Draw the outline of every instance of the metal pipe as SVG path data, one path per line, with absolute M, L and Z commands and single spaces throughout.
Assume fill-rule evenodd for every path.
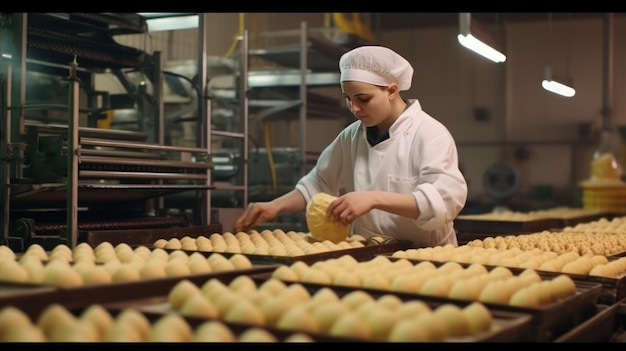
M 81 164 L 86 164 L 95 163 L 113 165 L 122 165 L 145 166 L 157 166 L 173 168 L 183 168 L 206 169 L 212 167 L 212 163 L 208 163 L 188 162 L 167 160 L 169 161 L 155 161 L 139 159 L 127 159 L 111 157 L 103 157 L 81 156 Z
M 201 93 L 199 106 L 197 127 L 196 145 L 205 149 L 211 159 L 211 131 L 212 127 L 211 112 L 211 103 L 210 96 L 208 92 L 207 51 L 207 38 L 209 37 L 208 26 L 208 13 L 198 13 L 198 66 L 197 70 L 198 88 Z M 200 194 L 201 201 L 199 210 L 200 221 L 202 225 L 207 225 L 211 223 L 211 191 L 208 190 Z M 212 186 L 212 169 L 207 169 L 206 173 L 204 176 L 206 187 Z
M 138 143 L 131 143 L 97 139 L 87 138 L 80 138 L 80 144 L 83 145 L 106 146 L 113 147 L 130 148 L 137 149 L 150 150 L 154 150 L 170 152 L 178 152 L 201 153 L 206 153 L 206 149 L 190 147 L 172 146 Z
M 196 180 L 202 180 L 206 179 L 206 174 L 196 174 L 174 173 L 164 173 L 142 172 L 121 172 L 113 171 L 115 172 L 103 171 L 91 171 L 81 170 L 80 173 L 81 178 L 122 178 L 145 179 L 155 179 Z
M 80 80 L 77 76 L 76 68 L 78 65 L 76 61 L 76 57 L 74 57 L 74 61 L 72 62 L 69 75 L 65 80 L 69 81 L 68 104 L 69 108 L 67 138 L 68 142 L 67 175 L 67 180 L 68 184 L 67 191 L 67 219 L 66 240 L 70 241 L 66 244 L 71 248 L 75 248 L 77 244 L 78 234 L 78 163 L 79 159 L 78 155 L 79 151 L 78 137 L 79 117 L 79 104 Z
M 602 119 L 602 131 L 608 131 L 612 128 L 611 117 L 611 107 L 613 91 L 613 13 L 606 13 L 604 17 L 604 37 L 603 74 L 603 96 Z

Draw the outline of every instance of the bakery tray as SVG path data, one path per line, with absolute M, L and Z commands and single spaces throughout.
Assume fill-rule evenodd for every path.
M 230 329 L 237 337 L 248 329 L 253 327 L 267 331 L 281 342 L 290 336 L 296 333 L 296 331 L 290 330 L 285 330 L 267 326 L 261 326 L 249 324 L 233 322 L 217 319 L 211 319 L 187 316 L 181 316 L 193 330 L 194 330 L 203 323 L 212 320 L 218 320 Z M 111 316 L 115 317 L 124 310 L 128 308 L 132 308 L 138 311 L 145 316 L 150 323 L 153 324 L 166 314 L 173 312 L 167 308 L 161 308 L 160 313 L 155 307 L 151 311 L 147 309 L 137 308 L 137 305 L 119 304 L 102 305 Z M 307 335 L 315 342 L 363 342 L 362 340 L 331 336 L 318 333 L 313 333 L 305 331 L 297 331 L 298 333 Z M 80 316 L 89 305 L 83 308 L 74 308 L 68 310 L 76 317 Z
M 176 285 L 181 279 L 186 279 L 198 285 L 202 284 L 211 278 L 232 279 L 241 275 L 251 275 L 274 270 L 279 265 L 259 265 L 246 269 L 238 269 L 225 271 L 160 278 L 146 279 L 132 281 L 85 285 L 76 287 L 55 287 L 51 288 L 39 285 L 38 293 L 24 294 L 14 294 L 0 299 L 0 308 L 8 305 L 12 305 L 20 308 L 26 313 L 30 315 L 36 314 L 51 303 L 58 303 L 69 309 L 82 307 L 92 304 L 101 304 L 111 302 L 147 299 L 167 295 L 172 287 Z M 5 283 L 13 289 L 24 285 L 20 283 L 15 284 Z
M 366 246 L 362 247 L 337 250 L 305 255 L 295 256 L 280 256 L 249 254 L 240 254 L 247 257 L 252 263 L 259 264 L 285 264 L 289 265 L 297 261 L 301 261 L 310 265 L 316 262 L 348 255 L 352 256 L 358 261 L 367 261 L 378 255 L 392 253 L 396 251 L 408 249 L 412 247 L 411 242 L 407 241 L 395 241 L 397 242 L 376 244 L 368 242 L 364 242 Z M 198 252 L 208 257 L 216 251 L 195 251 L 183 250 L 163 249 L 168 252 L 177 251 L 183 251 L 189 254 Z M 226 257 L 234 256 L 234 253 L 218 252 Z M 153 249 L 155 247 L 149 246 Z
M 575 281 L 580 281 L 593 284 L 599 284 L 601 288 L 597 303 L 611 305 L 626 298 L 626 275 L 618 277 L 603 277 L 577 274 L 548 271 L 534 269 L 540 276 L 552 278 L 562 274 L 568 275 L 570 277 Z M 523 272 L 526 268 L 512 267 L 506 267 L 513 273 L 517 275 Z M 446 262 L 430 260 L 428 260 L 438 267 Z M 401 258 L 391 256 L 386 254 L 381 255 L 384 256 L 391 260 L 397 260 Z M 424 260 L 404 258 L 416 264 Z M 482 265 L 489 270 L 498 267 L 493 265 Z M 466 268 L 471 264 L 458 262 L 462 267 Z
M 552 340 L 588 318 L 592 315 L 602 289 L 602 285 L 583 281 L 574 281 L 577 289 L 576 295 L 561 300 L 546 306 L 536 308 L 513 306 L 502 304 L 485 302 L 484 304 L 490 309 L 527 314 L 531 316 L 531 323 L 532 329 L 530 339 L 523 341 L 546 342 Z M 458 304 L 473 302 L 467 300 L 399 292 L 365 288 L 358 289 L 372 293 L 390 293 L 405 298 L 418 298 L 422 300 L 440 303 L 450 302 Z M 252 279 L 268 279 L 273 272 L 265 272 L 258 274 L 252 275 Z M 306 286 L 330 286 L 311 283 L 300 283 Z M 329 285 L 334 288 L 334 285 Z
M 624 330 L 626 318 L 626 304 L 622 302 L 611 305 L 598 305 L 596 313 L 590 318 L 554 340 L 555 343 L 561 343 L 584 342 L 588 343 L 595 342 L 624 342 Z
M 164 239 L 176 238 L 180 239 L 186 236 L 194 238 L 200 236 L 208 236 L 214 233 L 222 233 L 222 224 L 211 224 L 206 226 L 193 226 L 185 227 L 163 228 L 134 229 L 82 231 L 78 234 L 81 240 L 87 242 L 90 246 L 94 248 L 103 242 L 108 242 L 115 246 L 121 243 L 125 243 L 132 246 L 140 246 L 140 245 L 152 247 L 153 243 L 159 239 L 166 238 Z
M 513 311 L 506 311 L 487 307 L 493 316 L 493 325 L 491 330 L 473 335 L 461 337 L 450 337 L 444 342 L 514 342 L 530 340 L 532 331 L 530 315 Z M 128 307 L 132 307 L 145 314 L 150 313 L 160 314 L 171 313 L 172 309 L 167 302 L 167 295 L 161 297 L 139 301 L 130 301 L 104 305 L 107 309 L 116 310 L 121 310 Z M 329 287 L 340 297 L 355 290 L 347 287 L 330 286 L 297 282 L 308 290 L 311 295 L 323 287 Z M 369 289 L 359 289 L 369 293 L 375 298 L 385 295 L 396 295 L 404 301 L 416 300 L 415 296 L 408 294 L 398 294 L 392 292 Z M 258 285 L 262 284 L 269 276 L 265 273 L 249 275 Z M 326 341 L 332 341 L 336 338 L 326 334 L 310 334 L 317 340 Z M 438 301 L 420 298 L 433 309 L 447 301 Z M 450 301 L 456 305 L 462 307 L 466 306 L 471 302 L 465 301 Z M 229 284 L 233 277 L 217 277 L 225 284 Z M 273 331 L 281 330 L 266 326 L 262 326 Z M 341 338 L 345 341 L 364 341 Z M 236 323 L 242 327 L 251 325 Z M 281 333 L 289 332 L 282 329 Z
M 457 231 L 461 233 L 470 233 L 483 235 L 487 236 L 495 234 L 524 234 L 563 227 L 562 226 L 562 221 L 558 219 L 554 218 L 520 221 L 491 220 L 479 219 L 470 217 L 473 215 L 463 215 L 457 217 L 454 221 L 454 226 Z
M 479 334 L 462 337 L 452 337 L 446 340 L 450 342 L 518 342 L 527 341 L 531 336 L 532 331 L 531 324 L 531 317 L 528 313 L 513 311 L 507 311 L 485 304 L 491 313 L 494 320 L 494 324 L 491 330 Z M 368 293 L 375 298 L 385 295 L 393 295 L 399 297 L 402 301 L 419 300 L 425 302 L 433 309 L 445 303 L 451 303 L 463 308 L 473 301 L 451 300 L 440 300 L 409 294 L 405 294 L 375 289 L 359 288 L 361 290 Z M 330 288 L 340 297 L 355 290 L 354 288 L 338 286 L 309 283 L 297 282 L 305 287 L 312 295 L 318 290 L 322 288 Z M 268 278 L 267 273 L 262 273 L 255 275 L 250 275 L 259 285 Z

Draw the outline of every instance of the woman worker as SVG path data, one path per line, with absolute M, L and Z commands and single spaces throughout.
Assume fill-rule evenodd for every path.
M 338 197 L 328 207 L 326 214 L 345 224 L 351 224 L 352 233 L 365 237 L 382 236 L 411 241 L 415 247 L 429 247 L 449 244 L 458 245 L 453 221 L 463 208 L 467 197 L 467 184 L 459 168 L 457 148 L 452 135 L 444 125 L 425 112 L 417 99 L 403 99 L 399 93 L 411 87 L 413 68 L 407 60 L 389 48 L 378 46 L 362 46 L 345 53 L 339 60 L 341 89 L 348 107 L 357 119 L 340 132 L 336 138 L 323 150 L 314 168 L 299 180 L 293 190 L 268 202 L 251 203 L 234 224 L 234 232 L 247 231 L 266 221 L 273 219 L 280 213 L 303 212 L 314 193 L 323 192 Z

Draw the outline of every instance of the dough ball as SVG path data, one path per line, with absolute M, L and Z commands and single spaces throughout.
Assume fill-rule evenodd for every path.
M 228 326 L 223 323 L 219 321 L 207 321 L 197 326 L 193 337 L 191 341 L 194 342 L 235 342 L 237 339 L 236 335 L 232 332 Z
M 13 327 L 17 329 L 25 328 L 33 324 L 32 323 L 28 315 L 20 309 L 16 307 L 10 305 L 5 307 L 0 310 L 0 341 L 4 341 L 7 336 L 8 330 Z
M 270 278 L 266 280 L 257 288 L 262 291 L 266 291 L 270 292 L 274 296 L 279 294 L 284 290 L 285 290 L 287 286 L 282 280 L 274 278 Z
M 572 278 L 564 274 L 562 274 L 550 280 L 550 285 L 552 289 L 553 294 L 558 298 L 556 299 L 561 299 L 571 295 L 576 295 L 576 286 Z
M 367 340 L 370 339 L 370 332 L 368 327 L 362 319 L 354 313 L 349 312 L 341 315 L 332 325 L 328 333 L 333 336 L 351 338 L 363 340 Z
M 404 303 L 402 299 L 395 295 L 387 294 L 377 297 L 376 301 L 379 306 L 384 307 L 390 310 L 396 310 L 401 307 Z
M 186 299 L 183 303 L 179 310 L 182 315 L 210 319 L 215 319 L 219 317 L 219 312 L 217 308 L 214 303 L 201 294 L 194 294 Z
M 289 266 L 282 265 L 273 271 L 271 277 L 283 281 L 299 281 L 299 277 L 297 273 Z
M 316 320 L 313 318 L 307 309 L 306 305 L 299 304 L 292 308 L 286 311 L 279 319 L 276 324 L 277 328 L 281 329 L 292 330 L 296 330 L 309 332 L 314 333 L 319 332 L 319 327 Z
M 234 253 L 229 259 L 229 260 L 232 264 L 234 267 L 234 269 L 248 269 L 252 267 L 252 264 L 248 257 L 240 253 Z
M 441 317 L 445 324 L 449 335 L 459 337 L 468 335 L 471 331 L 469 322 L 466 316 L 463 311 L 459 306 L 449 303 L 445 303 L 437 308 L 433 312 L 434 314 Z
M 421 324 L 418 320 L 414 319 L 403 319 L 392 326 L 386 341 L 391 342 L 428 342 L 432 340 L 430 340 L 428 332 L 421 328 Z
M 36 320 L 36 324 L 43 332 L 46 337 L 50 337 L 53 333 L 56 328 L 61 328 L 67 325 L 75 323 L 76 319 L 63 305 L 57 303 L 53 303 L 45 308 L 40 314 Z
M 332 325 L 338 318 L 344 314 L 351 313 L 351 310 L 345 305 L 339 301 L 334 302 L 330 301 L 318 304 L 310 312 L 312 316 L 316 321 L 320 331 L 324 333 L 328 333 Z
M 514 292 L 510 298 L 508 304 L 512 306 L 517 306 L 533 308 L 537 308 L 541 306 L 541 302 L 539 296 L 535 293 L 535 289 L 531 289 L 529 285 L 529 287 L 525 287 Z
M 151 252 L 149 259 L 156 259 L 161 261 L 165 263 L 169 260 L 169 254 L 166 250 L 158 248 L 154 248 Z
M 375 341 L 386 341 L 389 335 L 391 330 L 400 320 L 399 316 L 396 312 L 375 303 L 371 305 L 363 305 L 368 307 L 366 312 L 361 315 L 364 321 L 369 328 L 370 332 L 370 337 Z
M 133 251 L 134 251 L 135 255 L 140 257 L 144 260 L 142 261 L 147 261 L 151 254 L 151 250 L 147 247 L 142 245 L 135 247 Z
M 344 270 L 337 272 L 333 280 L 333 285 L 352 287 L 362 287 L 362 282 L 360 277 L 356 273 L 349 271 Z
M 283 314 L 298 303 L 298 301 L 285 299 L 282 295 L 276 295 L 262 302 L 259 308 L 263 314 L 267 325 L 276 326 L 276 324 Z
M 190 255 L 188 260 L 187 265 L 191 274 L 198 274 L 209 273 L 212 271 L 210 265 L 205 257 L 201 253 L 195 252 Z
M 189 275 L 191 273 L 186 261 L 182 259 L 175 259 L 173 260 L 169 260 L 165 263 L 164 268 L 166 273 L 168 277 L 177 276 Z
M 48 254 L 44 248 L 39 244 L 35 243 L 30 245 L 25 252 L 24 255 L 33 255 L 38 258 L 42 261 L 48 260 Z
M 168 296 L 168 301 L 172 308 L 178 310 L 182 307 L 186 300 L 190 298 L 195 295 L 202 295 L 201 289 L 189 280 L 184 279 L 180 281 L 169 291 Z
M 159 248 L 164 249 L 167 243 L 167 240 L 162 238 L 161 239 L 157 239 L 153 244 L 154 249 L 155 248 Z
M 296 332 L 292 334 L 291 334 L 284 339 L 283 342 L 315 342 L 315 340 L 310 336 L 306 334 L 300 332 Z
M 211 278 L 203 284 L 200 288 L 203 295 L 211 300 L 215 300 L 218 296 L 226 294 L 232 294 L 228 286 L 218 279 L 216 278 Z
M 332 283 L 331 277 L 325 272 L 321 270 L 314 269 L 310 269 L 305 272 L 300 279 L 303 283 L 310 283 L 324 285 L 328 285 Z
M 272 334 L 268 331 L 264 329 L 256 327 L 252 327 L 247 329 L 242 333 L 238 336 L 237 342 L 268 342 L 273 343 L 279 341 L 277 337 Z
M 307 288 L 306 288 L 301 284 L 295 283 L 288 286 L 285 290 L 281 292 L 279 296 L 280 296 L 286 299 L 293 299 L 294 301 L 305 302 L 311 299 L 311 296 Z
M 419 329 L 425 331 L 428 335 L 428 340 L 432 342 L 440 342 L 445 341 L 449 334 L 447 325 L 445 320 L 439 315 L 433 312 L 429 313 L 423 313 L 418 315 L 414 318 L 417 323 L 418 321 Z
M 339 296 L 336 294 L 334 290 L 328 287 L 322 287 L 314 293 L 310 301 L 317 302 L 325 303 L 330 302 L 339 302 L 340 300 Z
M 157 278 L 163 278 L 167 276 L 167 273 L 165 269 L 165 263 L 160 260 L 156 259 L 152 259 L 147 261 L 144 265 L 139 271 L 140 276 L 142 279 Z
M 308 228 L 311 233 L 312 237 L 320 241 L 329 240 L 332 242 L 337 243 L 347 239 L 350 229 L 350 225 L 346 225 L 336 221 L 331 217 L 326 215 L 326 211 L 331 202 L 338 198 L 337 197 L 324 193 L 318 193 L 313 195 L 306 208 L 306 221 Z
M 80 269 L 82 270 L 77 270 L 81 276 L 84 285 L 91 284 L 103 284 L 112 282 L 113 280 L 112 274 L 103 266 L 99 265 L 91 265 Z
M 366 303 L 366 302 L 375 301 L 374 297 L 373 297 L 368 293 L 362 290 L 353 290 L 344 295 L 341 299 L 341 302 L 352 310 L 354 311 L 360 306 Z
M 125 308 L 116 317 L 113 325 L 105 337 L 105 341 L 146 341 L 151 327 L 150 322 L 144 314 L 132 308 Z
M 224 317 L 226 321 L 234 323 L 242 323 L 256 325 L 261 326 L 265 325 L 265 318 L 263 313 L 260 308 L 256 306 L 246 299 L 238 299 L 234 305 L 230 307 Z
M 59 263 L 60 264 L 49 263 L 44 267 L 42 277 L 42 283 L 45 285 L 49 285 L 66 287 L 70 287 L 81 286 L 83 283 L 82 279 L 79 273 L 66 263 Z
M 220 253 L 212 253 L 207 259 L 207 260 L 211 267 L 212 271 L 216 272 L 223 271 L 228 271 L 236 269 L 233 264 L 230 260 Z
M 12 325 L 8 327 L 3 338 L 0 338 L 0 341 L 5 342 L 34 343 L 32 342 L 47 342 L 46 337 L 42 331 L 38 326 L 30 324 L 30 325 L 19 327 L 15 325 Z
M 167 313 L 158 319 L 151 327 L 149 331 L 147 341 L 150 342 L 187 342 L 191 341 L 193 334 L 193 330 L 181 315 L 173 313 Z
M 130 264 L 121 264 L 117 269 L 113 271 L 113 273 L 111 277 L 113 282 L 136 281 L 141 279 L 139 271 L 136 267 Z
M 96 342 L 100 341 L 98 332 L 96 326 L 87 321 L 76 319 L 71 323 L 56 326 L 50 335 L 46 336 L 49 342 Z
M 404 303 L 397 308 L 397 313 L 403 318 L 411 318 L 424 313 L 429 313 L 433 311 L 426 302 L 418 300 L 411 300 Z
M 182 248 L 182 244 L 178 238 L 172 238 L 168 240 L 164 247 L 164 249 L 179 250 Z
M 82 312 L 79 318 L 84 321 L 94 326 L 97 332 L 98 336 L 98 340 L 103 340 L 106 335 L 113 324 L 114 320 L 112 316 L 105 308 L 100 305 L 91 305 Z
M 492 315 L 485 305 L 476 301 L 463 308 L 463 312 L 468 320 L 470 327 L 470 331 L 473 333 L 485 332 L 490 330 L 492 325 L 493 321 Z
M 237 293 L 243 296 L 249 296 L 257 290 L 257 286 L 255 281 L 251 277 L 247 275 L 240 275 L 236 277 L 228 284 L 228 288 L 232 291 Z
M 29 273 L 19 262 L 14 260 L 5 259 L 0 262 L 0 280 L 4 281 L 15 282 L 26 282 L 29 277 Z

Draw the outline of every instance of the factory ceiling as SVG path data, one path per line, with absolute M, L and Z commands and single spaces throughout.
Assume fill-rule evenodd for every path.
M 379 13 L 372 13 L 372 28 L 383 28 L 386 30 L 400 30 L 439 27 L 458 26 L 459 19 L 458 12 L 413 12 L 409 13 L 385 12 Z M 572 13 L 558 12 L 554 13 L 542 12 L 476 12 L 471 14 L 485 24 L 500 24 L 518 22 L 535 22 L 548 21 L 550 18 L 555 21 L 573 19 L 596 18 L 601 18 L 607 13 L 595 12 L 578 12 Z M 615 13 L 619 16 L 626 16 L 626 13 Z

